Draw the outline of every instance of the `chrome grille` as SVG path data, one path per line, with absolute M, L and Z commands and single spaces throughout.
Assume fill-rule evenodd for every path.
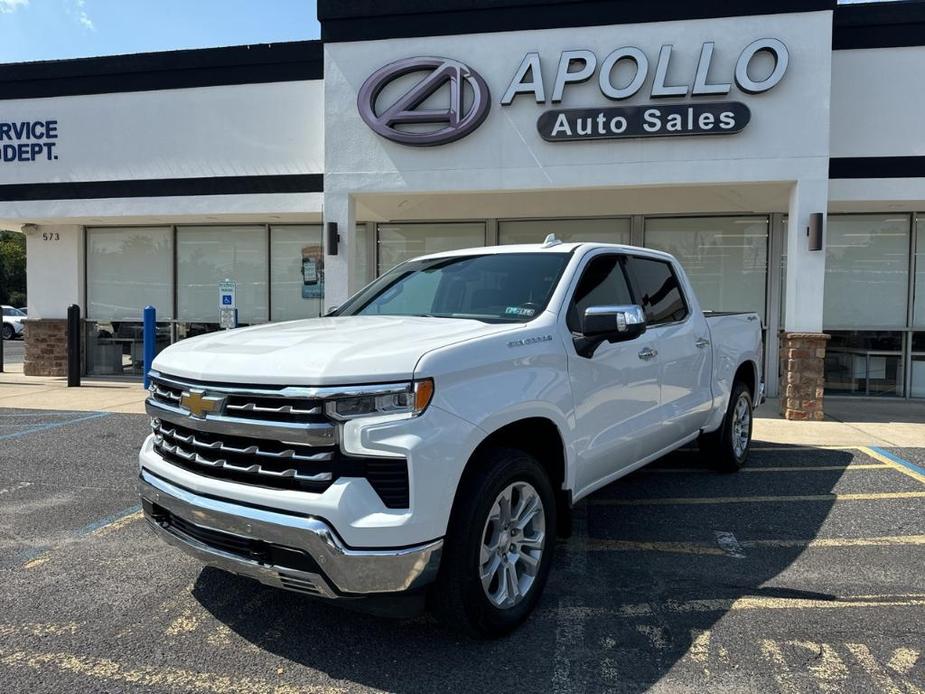
M 168 462 L 193 473 L 240 483 L 286 490 L 322 492 L 341 477 L 365 477 L 387 508 L 408 508 L 410 503 L 408 469 L 405 459 L 355 457 L 342 454 L 337 446 L 336 425 L 324 415 L 324 399 L 335 389 L 322 388 L 261 386 L 253 388 L 235 385 L 203 383 L 152 373 L 152 383 L 146 409 L 152 420 L 155 451 Z
M 295 416 L 317 416 L 322 414 L 322 408 L 320 404 L 314 407 L 310 407 L 288 404 L 284 404 L 276 406 L 259 404 L 253 401 L 246 401 L 238 403 L 235 399 L 233 399 L 225 405 L 226 410 L 241 416 L 245 416 L 249 413 L 253 413 L 256 416 L 262 416 L 271 415 L 275 417 L 280 415 Z
M 197 436 L 196 432 L 183 433 L 184 429 L 175 425 L 161 423 L 155 427 L 155 433 L 168 443 L 176 443 L 191 446 L 195 449 L 206 449 L 220 455 L 224 454 L 248 456 L 252 456 L 280 461 L 295 461 L 310 462 L 329 461 L 333 456 L 333 451 L 311 452 L 315 449 L 299 448 L 297 453 L 295 447 L 287 447 L 283 444 L 281 450 L 273 450 L 270 442 L 243 444 L 237 447 L 226 441 L 201 435 Z
M 168 460 L 184 468 L 200 474 L 269 487 L 315 491 L 324 491 L 335 478 L 332 462 L 335 456 L 335 449 L 320 450 L 316 448 L 262 440 L 242 439 L 197 431 L 155 418 L 152 423 L 155 439 L 155 450 Z
M 181 397 L 184 391 L 203 389 L 220 394 L 227 394 L 224 406 L 224 413 L 230 417 L 257 420 L 270 420 L 287 423 L 323 423 L 328 421 L 324 414 L 323 402 L 319 397 L 310 397 L 305 389 L 281 387 L 277 388 L 244 389 L 240 387 L 180 382 L 165 378 L 159 379 L 154 377 L 150 390 L 152 400 L 173 407 L 181 407 Z M 298 394 L 301 389 L 305 394 Z
M 181 393 L 181 389 L 163 385 L 154 382 L 150 388 L 151 397 L 162 402 L 173 405 L 179 405 Z

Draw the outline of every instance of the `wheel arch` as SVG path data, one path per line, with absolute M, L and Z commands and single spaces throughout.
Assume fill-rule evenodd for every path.
M 732 381 L 732 386 L 738 382 L 743 382 L 749 389 L 752 396 L 753 405 L 757 406 L 758 392 L 758 367 L 756 363 L 750 359 L 741 363 L 738 367 Z
M 557 532 L 561 535 L 569 535 L 571 528 L 571 492 L 565 488 L 567 477 L 567 458 L 564 438 L 558 426 L 551 419 L 540 416 L 531 416 L 510 422 L 489 433 L 476 447 L 467 461 L 454 496 L 451 517 L 451 523 L 460 498 L 460 491 L 465 488 L 473 475 L 480 470 L 486 458 L 482 453 L 492 448 L 507 448 L 519 450 L 529 454 L 538 460 L 547 473 L 556 496 L 556 504 L 558 523 Z

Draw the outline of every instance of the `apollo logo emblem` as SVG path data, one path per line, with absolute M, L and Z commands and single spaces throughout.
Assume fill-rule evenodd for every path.
M 374 72 L 364 83 L 359 91 L 357 104 L 360 115 L 370 128 L 381 136 L 392 141 L 411 146 L 430 146 L 446 144 L 461 139 L 479 127 L 490 110 L 490 93 L 486 82 L 478 73 L 459 61 L 438 57 L 414 57 L 393 62 Z M 428 73 L 424 77 L 389 106 L 377 112 L 377 102 L 382 91 L 396 79 L 413 73 Z M 423 103 L 448 83 L 451 102 L 447 109 L 420 108 Z M 415 129 L 407 126 L 432 125 L 432 129 Z

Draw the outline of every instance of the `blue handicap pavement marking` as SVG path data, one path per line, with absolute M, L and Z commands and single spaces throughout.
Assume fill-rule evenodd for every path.
M 870 449 L 896 463 L 922 475 L 925 475 L 925 468 L 922 467 L 904 459 L 894 454 L 883 448 L 871 446 Z
M 86 415 L 73 417 L 70 419 L 37 425 L 20 431 L 0 435 L 0 441 L 17 438 L 39 432 L 58 428 L 81 422 L 108 416 L 111 413 L 105 412 L 96 412 Z M 3 415 L 4 417 L 10 415 Z
M 141 505 L 137 504 L 113 514 L 108 515 L 82 527 L 75 533 L 79 536 L 87 535 L 101 528 L 141 510 Z

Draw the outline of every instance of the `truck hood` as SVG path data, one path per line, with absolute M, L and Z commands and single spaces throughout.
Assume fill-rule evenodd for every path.
M 514 330 L 522 326 L 518 324 L 487 324 L 476 320 L 406 316 L 350 316 L 312 319 L 270 324 L 213 333 L 183 340 L 163 350 L 153 362 L 153 369 L 171 375 L 205 381 L 273 385 L 336 385 L 409 380 L 419 359 L 431 350 L 474 338 Z

